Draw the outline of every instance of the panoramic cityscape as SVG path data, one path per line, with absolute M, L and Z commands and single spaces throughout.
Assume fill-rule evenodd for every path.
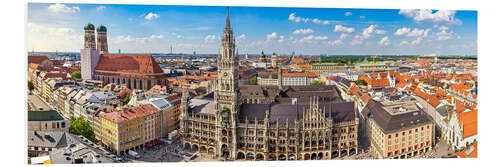
M 27 25 L 27 110 L 27 164 L 137 163 L 154 162 L 341 160 L 366 159 L 470 158 L 477 158 L 477 11 L 367 9 L 252 7 L 137 5 L 29 3 Z

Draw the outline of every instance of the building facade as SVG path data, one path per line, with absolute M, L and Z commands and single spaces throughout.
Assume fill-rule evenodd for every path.
M 158 64 L 151 55 L 119 54 L 108 54 L 107 31 L 107 27 L 100 25 L 97 29 L 97 37 L 94 35 L 96 30 L 93 24 L 89 23 L 84 26 L 85 33 L 84 38 L 84 48 L 80 51 L 81 59 L 81 64 L 82 80 L 95 80 L 102 81 L 107 84 L 112 83 L 119 85 L 126 85 L 127 88 L 132 89 L 149 89 L 156 85 L 167 86 L 167 81 L 166 76 Z
M 181 122 L 179 132 L 183 138 L 184 148 L 192 151 L 210 155 L 215 159 L 240 160 L 295 160 L 328 159 L 357 153 L 358 135 L 357 128 L 358 122 L 355 105 L 351 102 L 332 102 L 336 100 L 310 96 L 308 102 L 302 103 L 304 100 L 300 98 L 278 98 L 274 96 L 285 93 L 293 94 L 294 89 L 275 86 L 269 89 L 254 85 L 248 87 L 256 86 L 254 90 L 267 90 L 262 95 L 269 97 L 268 100 L 259 101 L 259 103 L 248 103 L 244 101 L 249 92 L 242 93 L 238 84 L 238 57 L 234 56 L 234 40 L 228 14 L 222 42 L 222 56 L 218 56 L 218 78 L 215 92 L 199 98 L 190 98 L 188 91 L 184 89 L 181 101 Z M 301 91 L 319 95 L 323 93 L 331 95 L 331 92 L 324 92 L 311 87 L 303 87 Z
M 364 133 L 370 140 L 371 149 L 374 150 L 378 158 L 403 159 L 414 157 L 425 153 L 431 150 L 434 144 L 435 128 L 432 120 L 414 101 L 406 102 L 395 102 L 391 101 L 377 102 L 373 100 L 370 100 L 365 107 L 362 112 L 365 123 L 364 124 L 366 129 Z

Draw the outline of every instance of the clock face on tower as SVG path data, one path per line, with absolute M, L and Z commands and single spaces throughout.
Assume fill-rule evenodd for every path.
M 224 72 L 224 76 L 227 77 L 228 73 L 226 72 Z

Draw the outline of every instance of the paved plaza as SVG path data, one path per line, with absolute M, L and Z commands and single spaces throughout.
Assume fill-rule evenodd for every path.
M 48 104 L 43 101 L 39 96 L 33 94 L 29 94 L 28 97 L 28 110 L 41 110 L 45 111 L 46 110 L 50 110 L 51 108 Z

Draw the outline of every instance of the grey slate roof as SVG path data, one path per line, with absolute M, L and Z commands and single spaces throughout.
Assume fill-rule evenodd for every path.
M 279 120 L 279 125 L 286 124 L 287 118 L 289 124 L 293 124 L 297 116 L 297 112 L 298 110 L 299 120 L 303 118 L 303 114 L 304 110 L 307 113 L 310 107 L 309 104 L 302 104 L 297 105 L 289 104 L 275 104 L 267 105 L 269 104 L 243 104 L 240 111 L 239 119 L 242 120 L 248 119 L 253 121 L 256 117 L 258 121 L 259 120 L 264 120 L 266 113 L 270 106 L 269 120 L 272 124 Z M 319 109 L 326 109 L 325 117 L 329 117 L 329 113 L 331 112 L 335 122 L 349 121 L 355 119 L 355 111 L 353 102 L 342 102 L 338 103 L 325 103 L 319 104 Z
M 390 132 L 405 128 L 418 126 L 424 124 L 432 122 L 426 112 L 423 112 L 420 108 L 419 111 L 400 113 L 402 114 L 391 114 L 383 108 L 383 105 L 379 102 L 372 100 L 370 100 L 366 105 L 362 111 L 363 118 L 368 118 L 368 117 L 372 118 L 379 127 L 385 132 Z
M 65 147 L 71 144 L 77 143 L 77 140 L 73 138 L 69 135 L 69 133 L 62 131 L 28 131 L 28 146 L 31 147 L 39 147 L 54 148 Z

